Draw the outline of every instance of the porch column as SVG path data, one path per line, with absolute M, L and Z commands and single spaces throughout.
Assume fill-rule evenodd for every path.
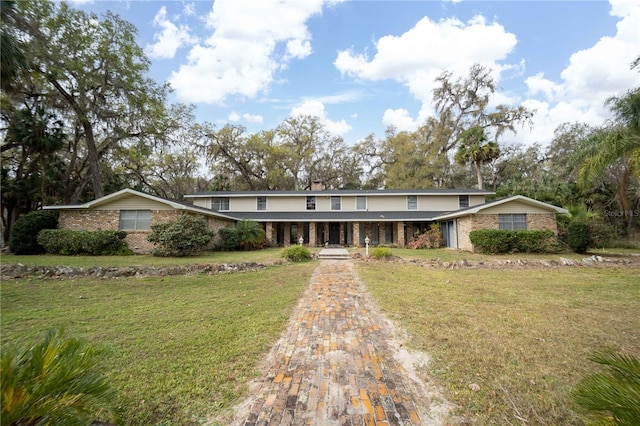
M 328 222 L 324 222 L 324 241 L 322 241 L 323 246 L 328 240 L 329 242 L 329 224 Z
M 405 241 L 404 226 L 404 222 L 397 222 L 396 225 L 396 243 L 399 248 L 404 248 L 406 243 Z
M 304 224 L 300 222 L 298 222 L 297 225 L 297 230 L 298 234 L 296 238 L 296 244 L 298 244 L 297 242 L 301 236 L 304 236 Z M 305 240 L 304 242 L 304 246 L 305 245 L 309 242 Z
M 315 222 L 310 222 L 309 225 L 309 247 L 315 247 L 317 244 L 317 234 L 316 227 L 317 223 Z
M 274 234 L 273 229 L 274 227 L 272 222 L 267 222 L 266 225 L 265 229 L 266 235 L 266 242 L 271 245 L 275 244 L 274 238 Z
M 359 222 L 354 222 L 352 225 L 352 231 L 353 245 L 356 247 L 360 247 L 360 231 Z
M 340 222 L 339 235 L 339 239 L 340 245 L 345 245 L 345 224 L 344 222 Z
M 385 226 L 386 226 L 385 222 L 379 222 L 378 237 L 379 245 L 385 244 L 386 242 L 386 237 Z
M 284 224 L 284 239 L 283 244 L 285 247 L 290 246 L 290 242 L 291 234 L 290 232 L 291 224 L 287 222 L 285 223 Z

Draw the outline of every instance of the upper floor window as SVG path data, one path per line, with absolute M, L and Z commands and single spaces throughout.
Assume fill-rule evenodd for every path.
M 365 196 L 356 196 L 356 210 L 366 210 L 367 208 L 367 197 Z
M 460 209 L 469 207 L 469 195 L 459 195 L 459 207 Z
M 218 198 L 213 198 L 212 201 L 212 209 L 218 211 L 222 211 L 229 210 L 229 197 L 222 197 Z
M 417 195 L 411 195 L 407 196 L 407 209 L 410 210 L 417 210 L 418 206 L 417 197 Z
M 267 208 L 267 197 L 265 196 L 258 196 L 257 199 L 257 210 L 266 210 Z
M 498 217 L 500 230 L 527 230 L 527 225 L 526 214 L 499 214 Z
M 306 199 L 306 210 L 316 210 L 316 197 L 314 196 L 307 196 Z
M 331 199 L 331 210 L 341 210 L 341 197 L 339 196 L 332 196 Z
M 150 230 L 151 214 L 151 210 L 121 210 L 120 213 L 119 230 Z

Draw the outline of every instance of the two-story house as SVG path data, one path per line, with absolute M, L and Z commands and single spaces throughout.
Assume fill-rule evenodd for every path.
M 325 190 L 317 186 L 308 191 L 223 191 L 198 193 L 185 196 L 193 203 L 181 203 L 127 189 L 122 190 L 85 204 L 65 206 L 46 206 L 60 211 L 59 227 L 69 229 L 120 229 L 128 232 L 127 240 L 133 251 L 148 252 L 153 246 L 145 240 L 152 224 L 170 220 L 178 214 L 198 214 L 207 217 L 211 230 L 233 225 L 238 220 L 249 219 L 257 221 L 264 227 L 270 244 L 285 246 L 301 242 L 312 247 L 325 245 L 362 246 L 367 236 L 372 245 L 391 244 L 403 247 L 416 235 L 435 223 L 442 227 L 445 246 L 459 249 L 474 250 L 468 236 L 473 229 L 550 230 L 557 232 L 556 214 L 567 213 L 564 209 L 522 196 L 515 196 L 486 203 L 484 198 L 493 192 L 478 189 L 372 190 Z

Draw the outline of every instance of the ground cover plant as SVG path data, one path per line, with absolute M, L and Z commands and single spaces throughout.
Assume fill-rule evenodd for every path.
M 292 308 L 301 296 L 314 267 L 314 262 L 276 266 L 257 272 L 217 275 L 114 279 L 43 280 L 35 278 L 4 281 L 0 290 L 2 350 L 10 343 L 36 339 L 49 328 L 63 326 L 69 336 L 80 337 L 105 352 L 104 366 L 111 386 L 115 391 L 116 409 L 125 423 L 130 425 L 169 424 L 181 425 L 200 424 L 209 416 L 225 412 L 246 390 L 246 382 L 257 375 L 256 365 L 273 344 L 286 325 Z
M 433 356 L 433 363 L 422 372 L 426 378 L 442 386 L 448 399 L 456 405 L 455 415 L 478 424 L 578 425 L 583 424 L 571 399 L 571 393 L 580 380 L 597 370 L 590 358 L 596 351 L 607 347 L 640 356 L 640 291 L 638 269 L 612 268 L 574 268 L 510 270 L 475 269 L 471 270 L 432 269 L 409 264 L 368 263 L 358 266 L 358 273 L 384 312 L 392 319 L 400 323 L 410 336 L 408 344 Z

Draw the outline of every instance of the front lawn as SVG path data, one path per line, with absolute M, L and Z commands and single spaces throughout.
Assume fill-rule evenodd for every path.
M 106 351 L 105 364 L 113 387 L 117 392 L 118 410 L 126 423 L 131 425 L 172 424 L 178 425 L 201 424 L 210 416 L 229 409 L 236 400 L 247 391 L 246 382 L 261 373 L 255 369 L 258 362 L 271 347 L 287 324 L 291 310 L 304 291 L 315 262 L 268 267 L 263 271 L 211 276 L 207 275 L 116 279 L 45 280 L 37 278 L 3 281 L 1 289 L 1 322 L 2 348 L 14 341 L 41 339 L 49 328 L 65 327 L 67 335 L 84 338 Z M 33 256 L 28 259 L 41 260 L 48 256 Z
M 557 269 L 491 270 L 487 269 L 459 270 L 434 269 L 408 264 L 377 262 L 358 263 L 358 273 L 386 315 L 402 325 L 409 335 L 408 344 L 431 355 L 435 359 L 430 367 L 422 372 L 427 380 L 435 381 L 445 389 L 447 398 L 458 406 L 455 414 L 478 425 L 500 424 L 555 425 L 571 425 L 582 424 L 571 404 L 569 394 L 578 381 L 597 366 L 587 359 L 594 351 L 607 347 L 627 351 L 640 358 L 640 275 L 639 269 L 566 267 Z M 479 385 L 479 391 L 471 390 L 472 384 Z

